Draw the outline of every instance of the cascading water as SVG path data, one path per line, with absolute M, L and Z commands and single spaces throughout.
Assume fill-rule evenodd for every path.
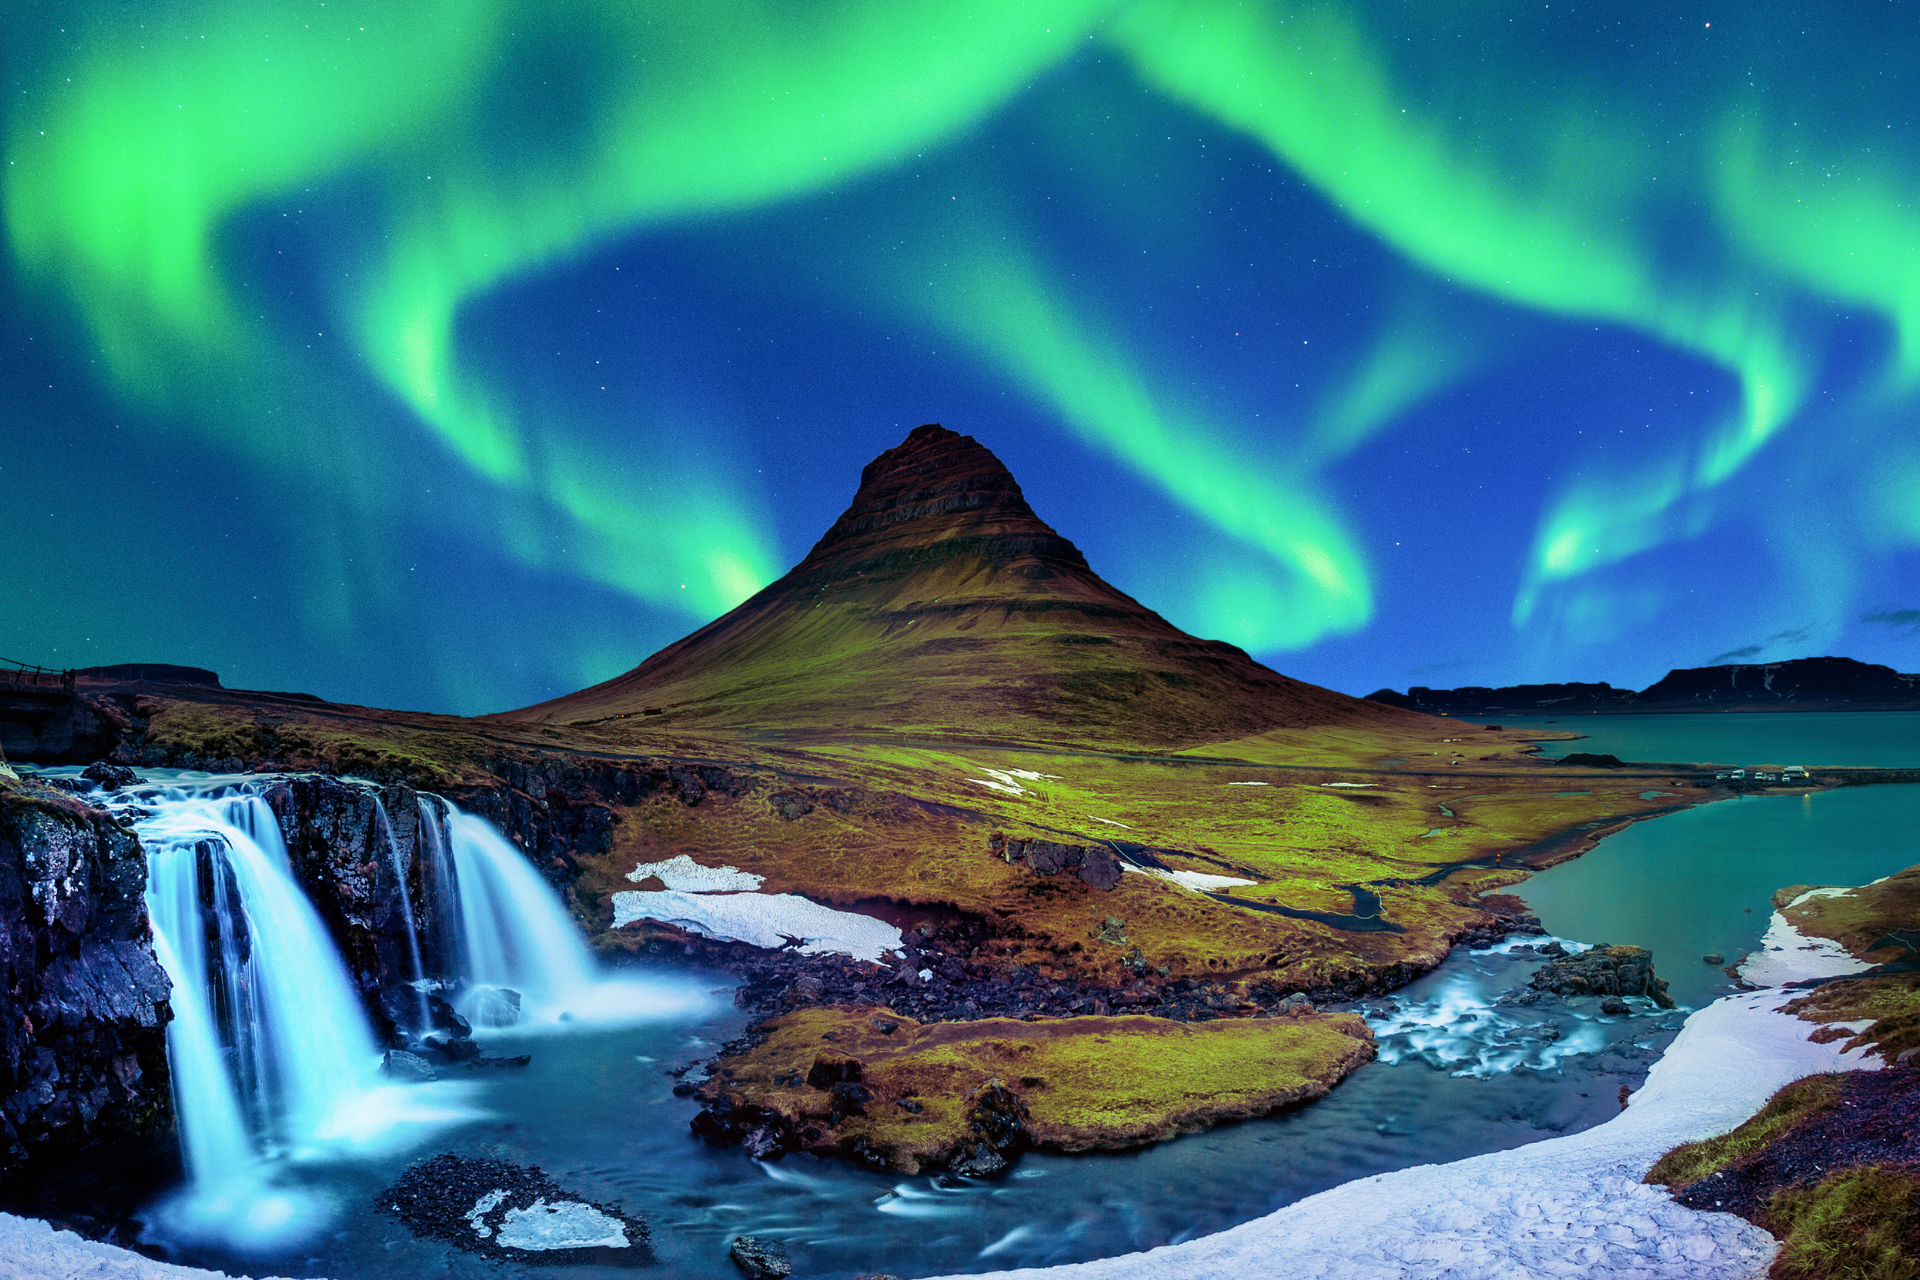
M 167 1049 L 190 1185 L 158 1212 L 167 1230 L 185 1236 L 215 1236 L 239 1247 L 271 1247 L 315 1228 L 325 1207 L 281 1182 L 282 1165 L 416 1140 L 422 1130 L 472 1116 L 456 1103 L 465 1086 L 441 1086 L 433 1097 L 381 1082 L 378 1049 L 357 992 L 318 914 L 293 878 L 285 842 L 263 792 L 273 779 L 173 779 L 103 797 L 103 802 L 135 826 L 149 857 L 147 899 L 157 957 L 175 983 Z
M 413 906 L 406 866 L 399 843 L 394 836 L 391 821 L 384 804 L 377 795 L 373 798 L 382 840 L 387 848 L 396 883 L 396 890 L 402 913 L 412 973 L 412 984 L 415 995 L 415 1029 L 424 1031 L 431 1022 L 419 929 Z
M 511 991 L 519 993 L 527 1025 L 567 1022 L 619 1022 L 674 1013 L 686 1007 L 687 995 L 657 983 L 603 977 L 560 896 L 527 859 L 486 820 L 464 812 L 440 797 L 421 797 L 423 839 L 440 871 L 437 881 L 443 925 L 453 942 L 459 974 L 469 984 L 460 1005 L 471 1014 L 487 992 Z M 499 1024 L 482 1009 L 476 1021 L 483 1026 Z

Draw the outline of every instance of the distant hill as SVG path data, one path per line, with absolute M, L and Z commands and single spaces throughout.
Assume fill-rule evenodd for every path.
M 851 505 L 796 567 L 739 607 L 606 683 L 491 719 L 568 724 L 626 716 L 658 716 L 661 726 L 783 733 L 883 729 L 1173 748 L 1290 728 L 1374 725 L 1424 728 L 1401 710 L 1304 683 L 1272 671 L 1232 645 L 1190 636 L 1098 577 L 1077 548 L 1037 517 L 1001 460 L 969 436 L 928 424 L 866 466 Z
M 1367 700 L 1432 714 L 1460 715 L 1586 713 L 1649 713 L 1733 710 L 1920 710 L 1920 674 L 1901 674 L 1888 667 L 1841 657 L 1815 657 L 1768 664 L 1736 664 L 1674 670 L 1643 691 L 1616 688 L 1605 682 L 1435 689 L 1415 685 L 1404 694 L 1386 688 L 1367 695 Z

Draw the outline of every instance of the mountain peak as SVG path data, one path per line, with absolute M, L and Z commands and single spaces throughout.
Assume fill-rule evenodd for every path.
M 747 732 L 915 731 L 1167 746 L 1223 740 L 1276 728 L 1371 721 L 1405 714 L 1280 676 L 1231 645 L 1193 638 L 1097 576 L 1078 549 L 1035 515 L 1006 465 L 974 438 L 928 423 L 866 466 L 851 504 L 798 565 L 736 609 L 603 684 L 507 716 L 578 723 L 647 712 L 666 727 Z

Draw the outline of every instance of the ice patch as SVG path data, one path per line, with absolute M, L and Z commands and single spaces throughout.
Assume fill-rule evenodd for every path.
M 1803 934 L 1788 921 L 1780 911 L 1774 911 L 1759 947 L 1739 963 L 1737 971 L 1742 980 L 1756 986 L 1772 987 L 1808 978 L 1836 977 L 1863 972 L 1871 966 L 1853 956 L 1836 942 Z M 1814 889 L 1799 895 L 1790 906 L 1816 896 L 1836 896 L 1851 891 Z
M 484 1223 L 484 1216 L 498 1206 L 506 1197 L 505 1189 L 496 1189 L 477 1198 L 472 1209 L 462 1216 L 482 1239 L 491 1238 L 493 1230 Z
M 1165 880 L 1196 891 L 1220 891 L 1231 887 L 1256 884 L 1252 880 L 1194 872 L 1136 866 L 1131 864 L 1123 864 L 1122 872 L 1133 872 Z
M 834 910 L 793 894 L 742 893 L 717 895 L 667 891 L 624 891 L 612 895 L 615 928 L 646 918 L 667 923 L 716 940 L 741 942 L 768 949 L 779 949 L 799 940 L 799 954 L 843 953 L 862 960 L 881 961 L 885 952 L 898 952 L 904 943 L 899 929 L 867 915 Z
M 500 1226 L 497 1243 L 520 1249 L 538 1251 L 598 1247 L 629 1248 L 624 1224 L 584 1203 L 565 1201 L 550 1205 L 541 1198 L 527 1209 L 508 1209 Z
M 729 866 L 715 868 L 699 864 L 683 853 L 664 861 L 637 865 L 626 877 L 630 882 L 639 882 L 651 877 L 657 877 L 667 889 L 691 892 L 749 891 L 758 890 L 764 881 L 764 877 Z

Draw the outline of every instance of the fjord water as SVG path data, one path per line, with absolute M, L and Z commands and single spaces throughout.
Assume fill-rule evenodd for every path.
M 1677 1001 L 1697 1007 L 1729 989 L 1726 976 L 1702 957 L 1719 953 L 1730 965 L 1759 944 L 1770 917 L 1773 891 L 1796 884 L 1854 886 L 1886 876 L 1920 861 L 1920 785 L 1894 783 L 1798 794 L 1756 794 L 1709 804 L 1633 825 L 1605 839 L 1592 852 L 1533 877 L 1513 890 L 1530 903 L 1548 929 L 1586 939 L 1647 946 Z
M 1740 766 L 1753 764 L 1920 768 L 1920 712 L 1728 712 L 1705 714 L 1582 715 L 1470 718 L 1478 723 L 1498 723 L 1508 729 L 1585 734 L 1584 738 L 1540 743 L 1541 755 L 1556 759 L 1575 752 L 1615 755 L 1624 761 L 1693 762 Z

